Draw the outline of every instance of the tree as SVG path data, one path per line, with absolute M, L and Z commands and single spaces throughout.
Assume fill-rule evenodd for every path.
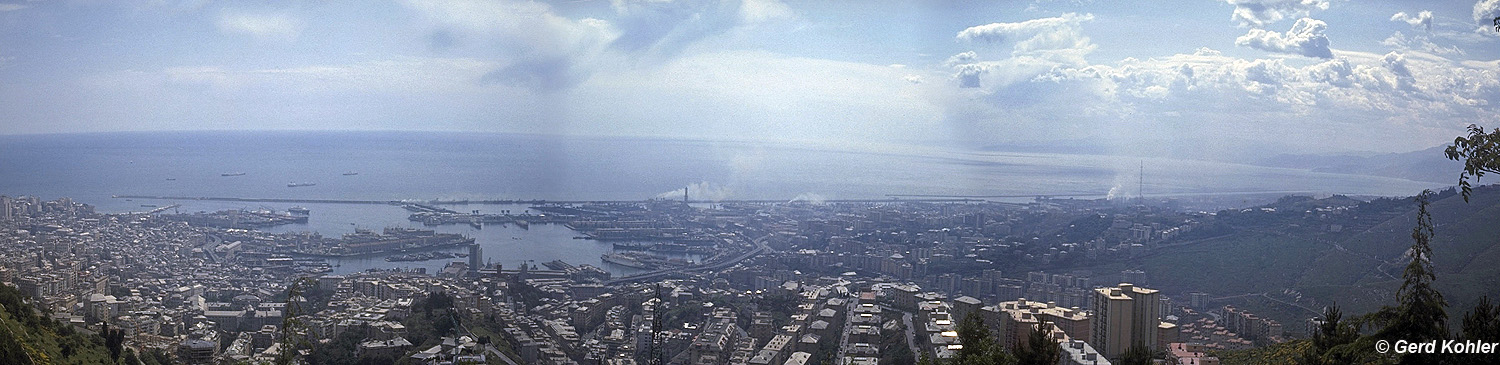
M 957 329 L 959 341 L 963 346 L 953 359 L 953 364 L 968 365 L 1003 365 L 1015 363 L 1015 358 L 1005 351 L 1003 347 L 994 339 L 980 314 L 976 312 L 971 312 L 962 319 Z
M 957 352 L 956 357 L 960 359 L 976 358 L 981 356 L 987 346 L 984 346 L 989 343 L 994 342 L 989 331 L 982 317 L 978 313 L 970 312 L 960 322 L 957 328 L 958 338 L 963 347 Z
M 1445 150 L 1445 154 L 1448 159 L 1464 162 L 1464 170 L 1460 175 L 1459 184 L 1465 201 L 1467 202 L 1472 191 L 1468 178 L 1471 174 L 1476 182 L 1486 173 L 1500 173 L 1500 129 L 1486 133 L 1483 127 L 1471 124 L 1468 128 L 1469 137 L 1456 137 L 1453 145 L 1448 146 Z
M 127 365 L 141 365 L 141 362 L 133 349 L 126 349 L 122 364 Z
M 1049 365 L 1058 363 L 1061 353 L 1061 348 L 1051 337 L 1052 324 L 1047 321 L 1034 326 L 1027 339 L 1025 346 L 1017 347 L 1015 355 L 1020 365 Z
M 1459 341 L 1477 341 L 1489 343 L 1500 342 L 1500 304 L 1492 304 L 1488 296 L 1484 296 L 1474 308 L 1463 317 L 1461 330 L 1459 334 Z M 1491 364 L 1500 363 L 1500 355 L 1494 354 L 1481 355 L 1476 353 L 1471 355 L 1455 356 L 1458 363 L 1475 364 Z
M 1414 199 L 1418 202 L 1417 226 L 1413 228 L 1411 235 L 1414 241 L 1407 254 L 1411 259 L 1403 273 L 1403 283 L 1397 294 L 1398 305 L 1394 308 L 1388 307 L 1376 313 L 1376 319 L 1385 325 L 1376 336 L 1392 341 L 1403 339 L 1410 341 L 1425 341 L 1446 339 L 1449 333 L 1446 323 L 1447 316 L 1445 310 L 1447 304 L 1441 293 L 1432 285 L 1436 278 L 1431 259 L 1432 255 L 1431 242 L 1434 230 L 1431 215 L 1427 209 L 1432 192 L 1426 189 Z
M 278 365 L 292 364 L 301 349 L 311 348 L 311 344 L 307 337 L 309 330 L 301 318 L 306 312 L 305 304 L 307 300 L 303 295 L 308 288 L 316 288 L 317 284 L 314 279 L 306 277 L 294 280 L 287 293 L 288 303 L 285 310 L 281 333 L 278 341 L 281 345 L 280 351 L 274 362 Z
M 125 336 L 124 330 L 111 329 L 107 322 L 103 323 L 100 335 L 104 337 L 105 344 L 111 355 L 111 360 L 120 358 L 123 350 L 124 334 Z
M 1353 363 L 1352 359 L 1338 358 L 1338 355 L 1344 352 L 1332 351 L 1337 348 L 1346 348 L 1359 338 L 1358 324 L 1343 320 L 1341 310 L 1336 302 L 1325 308 L 1322 318 L 1311 341 L 1313 345 L 1308 347 L 1299 359 L 1299 363 L 1312 365 L 1317 364 Z
M 1147 365 L 1152 364 L 1152 351 L 1144 345 L 1134 345 L 1126 350 L 1121 356 L 1119 362 L 1115 362 L 1116 364 L 1129 365 Z
M 930 355 L 930 351 L 924 349 L 920 355 L 917 364 L 920 365 L 933 365 L 935 364 L 933 360 Z

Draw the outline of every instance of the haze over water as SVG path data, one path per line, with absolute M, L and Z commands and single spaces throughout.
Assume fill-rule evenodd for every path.
M 1358 195 L 1410 195 L 1435 184 L 1390 178 L 1322 173 L 1212 162 L 1089 155 L 944 151 L 906 149 L 863 151 L 733 142 L 527 135 L 384 132 L 179 132 L 0 136 L 0 195 L 36 195 L 48 199 L 65 197 L 96 206 L 100 212 L 142 211 L 177 203 L 181 212 L 306 207 L 312 211 L 309 223 L 268 228 L 269 232 L 316 232 L 331 238 L 362 228 L 423 227 L 406 219 L 408 212 L 392 205 L 275 203 L 111 198 L 115 195 L 375 200 L 438 199 L 642 200 L 655 197 L 679 198 L 685 185 L 694 200 L 749 199 L 781 200 L 884 199 L 889 194 L 938 195 L 1012 195 L 1085 194 L 1084 198 L 1137 194 L 1140 165 L 1144 162 L 1148 195 L 1272 192 L 1340 193 Z M 475 237 L 488 260 L 510 267 L 560 259 L 573 264 L 594 264 L 622 276 L 639 270 L 599 262 L 599 255 L 612 251 L 609 243 L 574 239 L 575 233 L 561 226 L 534 225 L 529 231 L 513 226 L 471 227 L 453 224 L 432 229 Z M 392 263 L 373 257 L 334 260 L 339 274 L 374 268 L 424 268 L 433 273 L 450 260 Z M 459 211 L 524 212 L 528 205 L 470 205 L 450 207 Z M 290 182 L 311 182 L 315 186 L 287 187 Z
M 1119 194 L 1135 195 L 1142 164 L 1145 171 L 1144 191 L 1149 195 L 1257 192 L 1295 192 L 1406 196 L 1438 184 L 1391 178 L 1323 173 L 1203 161 L 1085 155 L 924 150 L 897 148 L 860 151 L 732 142 L 594 137 L 406 132 L 163 132 L 0 136 L 0 194 L 69 198 L 95 205 L 105 212 L 139 210 L 138 205 L 109 198 L 113 195 L 396 200 L 431 199 L 641 200 L 662 195 L 678 198 L 687 185 L 694 200 L 748 199 L 791 200 L 795 198 L 852 199 L 885 198 L 889 195 L 1104 195 L 1114 188 Z M 317 186 L 286 187 L 291 182 L 313 182 Z M 225 177 L 220 174 L 241 172 L 244 176 Z

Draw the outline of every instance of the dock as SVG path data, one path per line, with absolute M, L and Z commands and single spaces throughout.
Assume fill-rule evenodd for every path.
M 429 206 L 442 205 L 500 205 L 585 204 L 614 204 L 647 202 L 649 200 L 544 200 L 540 199 L 470 200 L 430 200 L 426 201 L 406 200 L 372 200 L 326 199 L 260 198 L 226 197 L 195 197 L 173 196 L 131 195 L 115 195 L 111 198 L 124 199 L 184 200 L 245 202 L 262 203 L 325 204 L 366 204 L 402 206 L 416 204 Z M 910 202 L 981 202 L 985 200 L 980 196 L 961 197 L 947 196 L 937 196 L 927 197 L 912 195 L 890 195 L 890 198 L 876 199 L 827 199 L 825 203 L 887 203 Z M 742 199 L 740 200 L 688 200 L 689 204 L 783 204 L 791 202 L 787 200 L 755 199 Z M 914 197 L 906 199 L 898 198 L 903 196 Z M 1026 195 L 1031 198 L 1037 195 Z M 1042 194 L 1048 196 L 1061 196 L 1053 195 Z

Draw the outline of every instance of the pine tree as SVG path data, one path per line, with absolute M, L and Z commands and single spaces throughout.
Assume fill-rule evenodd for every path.
M 1048 322 L 1042 322 L 1034 327 L 1030 332 L 1025 345 L 1017 348 L 1015 354 L 1019 364 L 1024 365 L 1049 365 L 1058 363 L 1061 353 L 1061 348 L 1051 337 L 1052 324 Z
M 1489 343 L 1500 342 L 1500 304 L 1492 304 L 1488 296 L 1484 296 L 1474 308 L 1463 317 L 1461 330 L 1459 334 L 1459 341 L 1477 341 Z M 1455 356 L 1456 362 L 1462 364 L 1493 364 L 1500 363 L 1500 354 L 1468 354 Z
M 959 341 L 963 346 L 953 359 L 953 364 L 968 365 L 1003 365 L 1015 363 L 1015 359 L 994 339 L 979 313 L 971 312 L 962 319 L 957 329 Z
M 1417 224 L 1410 233 L 1414 241 L 1407 253 L 1411 260 L 1403 272 L 1403 283 L 1397 294 L 1397 307 L 1388 306 L 1373 314 L 1371 319 L 1384 327 L 1374 335 L 1377 338 L 1392 342 L 1403 340 L 1411 342 L 1422 342 L 1447 339 L 1449 332 L 1446 324 L 1447 316 L 1445 310 L 1447 304 L 1441 293 L 1433 286 L 1436 276 L 1431 261 L 1432 255 L 1431 242 L 1434 232 L 1431 214 L 1427 210 L 1432 192 L 1426 189 L 1414 199 L 1418 202 Z M 1437 361 L 1430 356 L 1416 356 L 1408 355 L 1401 358 L 1403 362 Z

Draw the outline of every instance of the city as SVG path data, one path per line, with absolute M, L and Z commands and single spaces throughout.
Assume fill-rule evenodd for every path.
M 0 0 L 0 365 L 1185 365 L 1500 364 L 1500 122 L 1500 0 L 1368 1 L 1296 0 L 1093 1 L 1089 0 L 378 0 L 374 1 Z
M 226 223 L 161 212 L 102 214 L 80 201 L 0 196 L 1 281 L 16 288 L 50 319 L 92 332 L 123 331 L 123 346 L 175 363 L 268 363 L 293 358 L 316 363 L 357 359 L 366 363 L 638 364 L 873 364 L 952 359 L 964 346 L 957 330 L 966 318 L 977 316 L 1007 352 L 1026 346 L 1032 329 L 1050 327 L 1044 337 L 1059 344 L 1061 364 L 1106 364 L 1138 345 L 1175 363 L 1216 363 L 1215 351 L 1252 349 L 1312 336 L 1323 304 L 1295 293 L 1206 293 L 1234 286 L 1186 287 L 1143 270 L 1099 271 L 1083 270 L 1189 248 L 1221 238 L 1297 222 L 1319 235 L 1367 229 L 1410 208 L 1390 198 L 1364 202 L 1340 196 L 1321 199 L 1285 197 L 1259 208 L 1213 212 L 1173 210 L 1179 200 L 1087 200 L 1038 197 L 1025 203 L 888 201 L 801 203 L 723 202 L 700 208 L 677 200 L 537 205 L 533 224 L 563 224 L 591 239 L 638 242 L 615 246 L 618 255 L 652 259 L 647 271 L 615 278 L 597 262 L 491 265 L 472 238 L 402 227 L 326 239 L 314 234 L 265 234 Z M 438 272 L 375 269 L 334 276 L 321 258 L 331 254 L 377 256 L 456 249 L 452 260 Z M 1229 304 L 1247 295 L 1281 302 L 1281 321 Z M 708 253 L 701 262 L 675 262 L 655 251 L 690 249 Z M 462 214 L 427 204 L 413 219 Z M 1484 185 L 1475 195 L 1489 197 L 1495 189 Z M 1151 287 L 1152 282 L 1169 284 L 1171 292 Z M 1275 212 L 1295 207 L 1301 211 L 1288 215 Z

